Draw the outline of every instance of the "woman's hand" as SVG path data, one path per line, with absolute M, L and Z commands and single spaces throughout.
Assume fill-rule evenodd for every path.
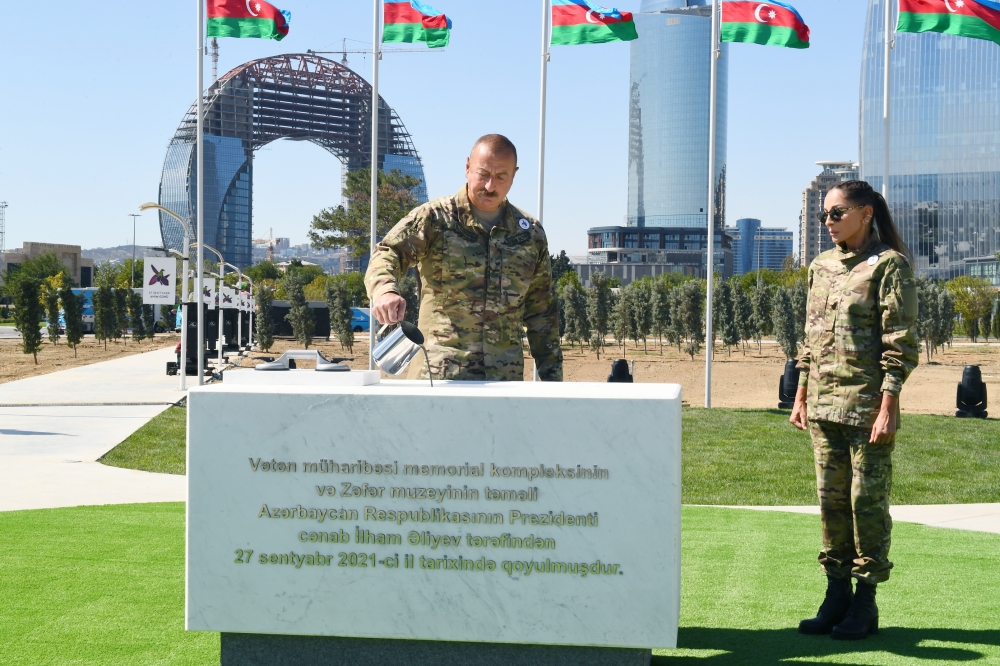
M 806 430 L 808 426 L 806 402 L 807 388 L 800 386 L 797 390 L 794 403 L 789 421 L 793 425 L 801 430 Z
M 888 444 L 892 442 L 897 428 L 898 397 L 883 393 L 883 397 L 880 411 L 873 426 L 870 438 L 870 443 L 877 444 Z

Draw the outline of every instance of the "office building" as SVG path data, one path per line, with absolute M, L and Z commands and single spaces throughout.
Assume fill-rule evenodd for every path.
M 349 171 L 369 167 L 371 152 L 371 87 L 364 79 L 343 65 L 320 56 L 296 54 L 262 58 L 242 65 L 221 76 L 205 94 L 204 183 L 204 241 L 224 254 L 226 260 L 242 268 L 251 262 L 253 249 L 251 229 L 254 151 L 278 139 L 309 141 L 334 154 Z M 184 117 L 168 147 L 161 178 L 159 203 L 190 222 L 194 234 L 196 202 L 196 111 L 193 105 Z M 380 99 L 378 167 L 385 171 L 397 169 L 422 181 L 416 191 L 418 202 L 428 200 L 422 164 L 408 132 L 396 112 Z M 170 215 L 160 212 L 160 224 L 164 247 L 181 248 L 184 230 Z
M 736 221 L 736 227 L 727 227 L 726 232 L 732 244 L 734 273 L 740 275 L 762 269 L 780 271 L 786 258 L 793 253 L 793 233 L 785 229 L 762 228 L 760 219 L 744 218 Z
M 8 268 L 15 268 L 29 260 L 34 260 L 46 254 L 54 254 L 67 270 L 76 287 L 87 288 L 93 286 L 93 277 L 94 265 L 93 260 L 82 256 L 82 246 L 33 242 L 24 242 L 21 248 L 0 253 L 0 280 Z
M 813 180 L 807 189 L 803 191 L 801 210 L 799 218 L 799 257 L 800 265 L 807 266 L 821 253 L 833 247 L 829 234 L 824 224 L 816 216 L 823 210 L 825 196 L 830 189 L 844 180 L 858 180 L 858 165 L 852 162 L 836 161 L 822 161 L 815 163 L 822 167 L 822 171 Z
M 692 228 L 707 225 L 710 72 L 711 0 L 642 0 L 639 12 L 634 15 L 639 39 L 631 42 L 630 71 L 629 166 L 627 226 Z M 716 156 L 716 181 L 713 185 L 717 200 L 716 229 L 721 233 L 724 222 L 728 71 L 728 44 L 723 44 L 718 66 L 718 110 Z
M 892 53 L 890 170 L 888 200 L 902 237 L 914 256 L 917 273 L 944 279 L 969 272 L 971 265 L 981 266 L 980 258 L 991 258 L 1000 248 L 1000 97 L 997 86 L 1000 79 L 1000 45 L 990 41 L 931 32 L 918 34 L 894 33 L 895 47 Z M 861 177 L 878 189 L 882 188 L 884 163 L 883 118 L 883 0 L 869 0 L 861 75 L 860 123 Z

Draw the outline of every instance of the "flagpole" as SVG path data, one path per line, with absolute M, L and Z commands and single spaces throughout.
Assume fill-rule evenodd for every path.
M 543 17 L 542 28 L 541 53 L 540 96 L 539 160 L 538 169 L 538 193 L 537 214 L 539 223 L 543 225 L 544 183 L 545 151 L 546 116 L 547 81 L 547 65 L 549 60 L 551 7 L 551 0 L 542 0 Z M 536 363 L 533 372 L 533 381 L 539 381 Z
M 374 255 L 377 240 L 378 170 L 379 103 L 378 80 L 381 35 L 380 26 L 380 0 L 373 0 L 373 53 L 372 92 L 371 145 L 370 224 L 370 258 Z M 373 354 L 376 341 L 376 329 L 377 325 L 374 313 L 374 303 L 370 303 L 369 344 L 369 370 L 376 370 Z
M 884 153 L 882 194 L 888 203 L 889 195 L 890 153 L 890 134 L 891 128 L 890 105 L 891 79 L 891 52 L 893 47 L 892 38 L 892 4 L 889 0 L 885 0 L 884 19 L 884 70 L 883 113 Z
M 719 32 L 719 11 L 718 0 L 713 0 L 712 9 L 710 83 L 709 148 L 709 166 L 707 220 L 707 252 L 706 256 L 707 288 L 706 313 L 706 354 L 705 387 L 705 408 L 711 408 L 711 385 L 714 335 L 713 328 L 714 245 L 714 227 L 716 208 L 715 185 L 716 173 L 717 81 L 718 60 L 721 55 Z
M 196 208 L 196 239 L 197 245 L 196 264 L 196 280 L 195 291 L 198 295 L 194 302 L 198 308 L 197 327 L 197 363 L 198 385 L 204 385 L 205 346 L 204 341 L 204 319 L 202 305 L 204 259 L 204 78 L 204 54 L 205 25 L 204 0 L 197 0 L 198 12 L 197 104 L 196 139 L 196 175 L 197 179 Z M 188 278 L 186 274 L 184 277 L 185 285 Z M 186 366 L 182 371 L 186 373 Z

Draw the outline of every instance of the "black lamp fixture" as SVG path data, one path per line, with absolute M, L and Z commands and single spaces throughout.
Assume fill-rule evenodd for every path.
M 981 370 L 979 366 L 970 365 L 963 368 L 962 381 L 957 385 L 956 412 L 956 418 L 987 418 L 987 386 L 982 380 Z
M 612 362 L 612 370 L 608 377 L 607 382 L 610 383 L 633 383 L 633 376 L 630 370 L 628 362 L 624 359 L 617 359 Z
M 793 407 L 798 385 L 800 371 L 796 366 L 798 362 L 794 359 L 788 359 L 786 361 L 783 375 L 779 378 L 779 409 L 789 409 Z

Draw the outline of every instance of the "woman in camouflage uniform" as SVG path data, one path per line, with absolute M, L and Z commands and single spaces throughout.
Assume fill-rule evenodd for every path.
M 892 522 L 888 511 L 892 471 L 891 456 L 899 415 L 899 395 L 902 385 L 919 360 L 917 343 L 912 330 L 917 314 L 917 294 L 907 250 L 894 227 L 885 199 L 864 181 L 845 181 L 827 193 L 822 219 L 836 247 L 818 256 L 809 267 L 809 295 L 805 345 L 798 362 L 800 382 L 790 420 L 797 428 L 809 430 L 813 441 L 824 545 L 818 559 L 829 580 L 825 599 L 816 617 L 800 622 L 799 632 L 809 634 L 831 634 L 834 639 L 860 639 L 878 631 L 878 611 L 875 601 L 876 585 L 888 579 L 892 564 L 888 558 Z M 856 592 L 852 591 L 851 577 L 858 579 Z

